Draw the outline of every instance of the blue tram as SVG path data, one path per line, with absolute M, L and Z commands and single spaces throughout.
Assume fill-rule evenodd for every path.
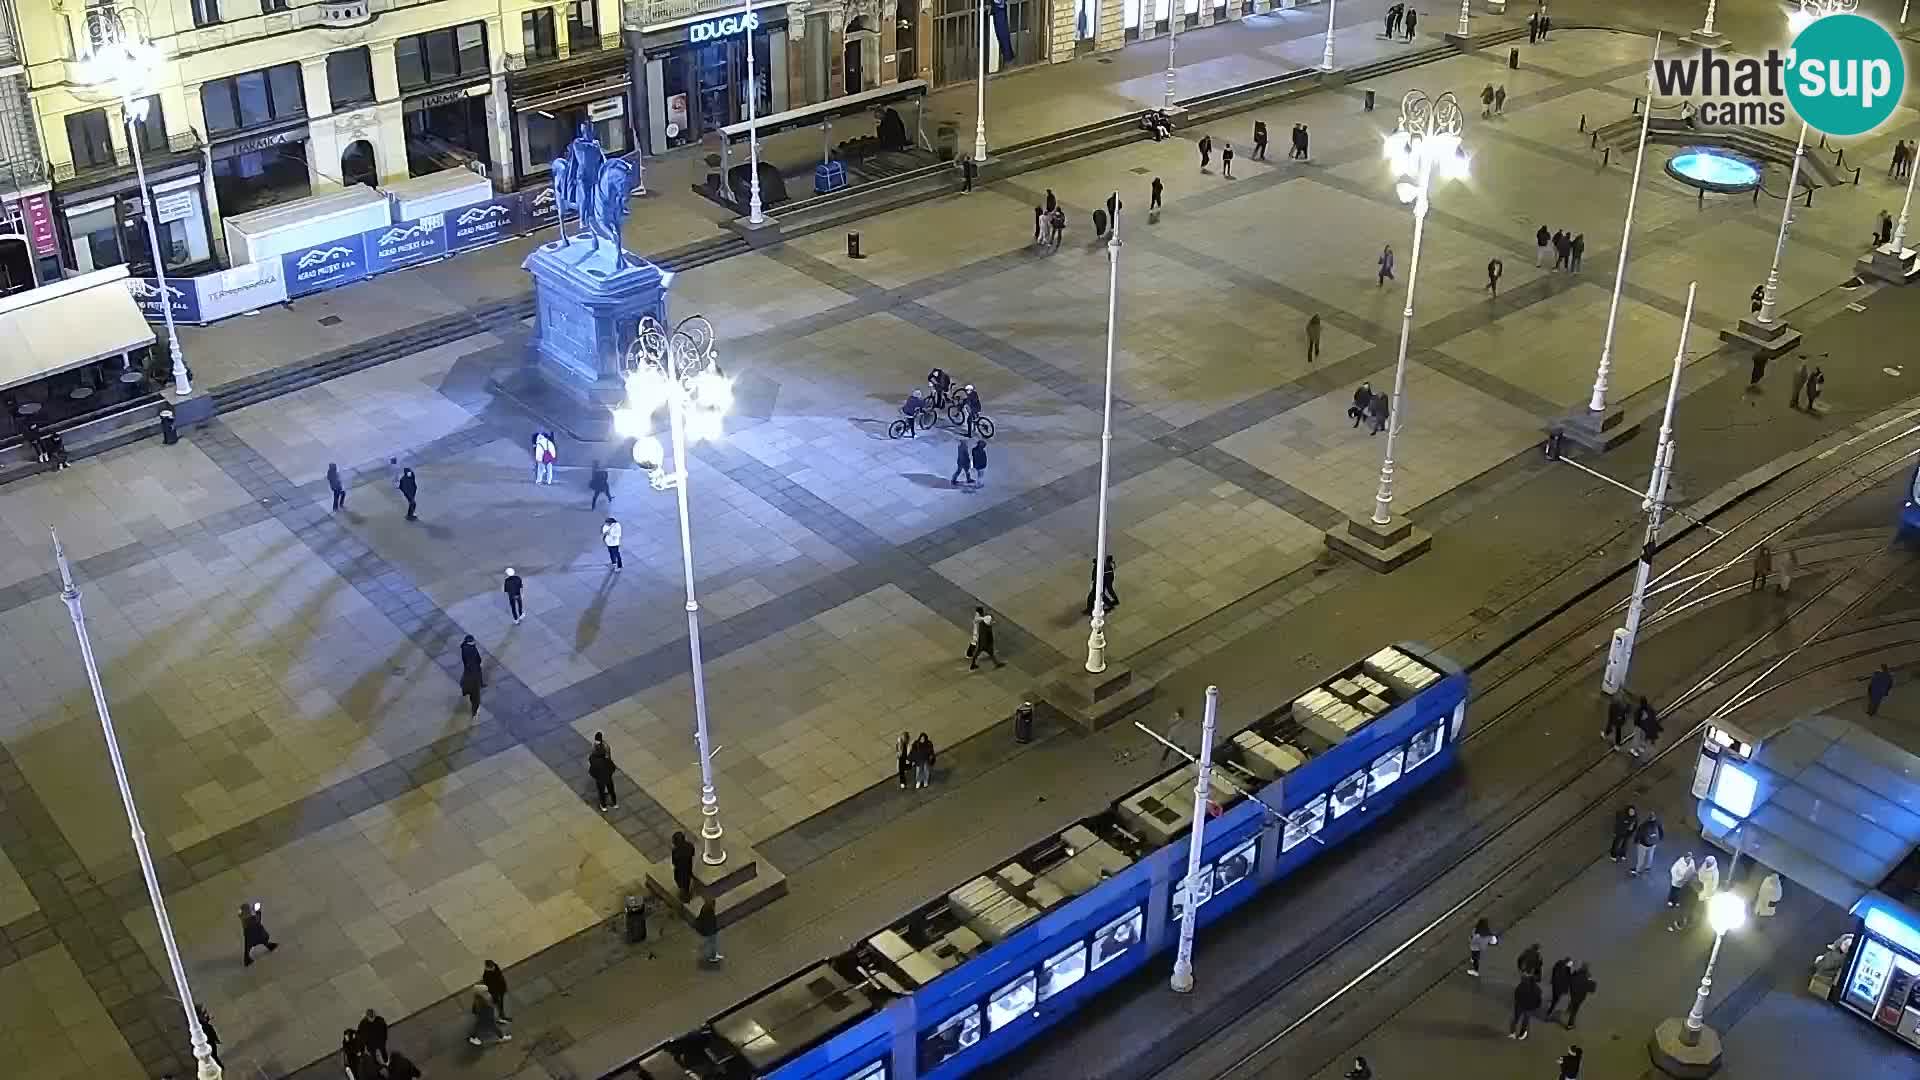
M 1201 881 L 1190 904 L 1184 879 L 1193 785 L 1192 766 L 1183 766 L 916 909 L 856 944 L 759 993 L 695 1032 L 657 1046 L 612 1075 L 620 1080 L 946 1080 L 970 1074 L 1044 1032 L 1054 1022 L 1173 946 L 1179 919 L 1194 909 L 1202 928 L 1325 850 L 1359 832 L 1417 788 L 1454 765 L 1464 724 L 1468 677 L 1460 667 L 1417 644 L 1383 648 L 1216 747 L 1216 768 L 1282 811 L 1284 820 L 1216 779 L 1215 801 L 1224 811 L 1207 823 Z
M 1914 469 L 1910 470 L 1907 478 L 1899 521 L 1899 528 L 1904 533 L 1920 535 L 1920 463 L 1916 463 Z

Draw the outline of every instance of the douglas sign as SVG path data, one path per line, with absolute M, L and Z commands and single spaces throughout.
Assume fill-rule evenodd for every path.
M 723 39 L 740 33 L 758 28 L 760 24 L 759 14 L 747 14 L 720 18 L 693 24 L 689 31 L 689 42 L 698 43 Z

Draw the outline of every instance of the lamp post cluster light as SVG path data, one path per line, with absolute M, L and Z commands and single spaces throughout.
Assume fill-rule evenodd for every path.
M 732 403 L 732 383 L 720 369 L 712 325 L 702 316 L 693 314 L 669 330 L 649 316 L 641 320 L 636 338 L 625 356 L 626 402 L 612 413 L 616 434 L 633 440 L 633 460 L 648 471 L 653 488 L 676 490 L 695 715 L 695 735 L 701 774 L 702 862 L 718 866 L 726 861 L 713 774 L 692 551 L 688 494 L 688 441 L 717 440 L 723 433 L 723 420 Z M 666 411 L 673 471 L 666 471 L 665 448 L 655 431 L 655 414 Z
M 86 14 L 89 54 L 82 67 L 87 83 L 110 86 L 121 98 L 127 143 L 133 160 L 170 356 L 175 395 L 185 397 L 193 392 L 177 333 L 170 294 L 158 236 L 159 218 L 153 194 L 146 177 L 142 151 L 143 140 L 135 125 L 145 123 L 162 58 L 158 48 L 143 38 L 133 18 L 138 14 L 108 7 L 89 7 Z

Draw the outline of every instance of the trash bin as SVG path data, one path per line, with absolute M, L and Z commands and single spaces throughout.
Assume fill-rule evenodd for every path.
M 1364 90 L 1364 111 L 1370 112 L 1375 110 L 1376 91 L 1370 88 Z
M 625 902 L 625 938 L 628 944 L 636 944 L 647 940 L 646 902 L 643 896 L 629 895 Z
M 1033 733 L 1034 715 L 1034 707 L 1032 701 L 1023 701 L 1021 705 L 1017 707 L 1013 717 L 1014 736 L 1017 743 L 1024 744 L 1031 742 Z
M 162 409 L 159 414 L 159 421 L 164 445 L 173 445 L 177 443 L 179 438 L 176 425 L 175 414 L 171 409 Z
M 860 246 L 860 233 L 856 231 L 849 231 L 846 235 L 846 242 L 847 256 L 851 259 L 863 259 Z
M 1520 53 L 1517 47 L 1510 48 L 1508 64 L 1509 68 L 1514 70 L 1518 70 Z

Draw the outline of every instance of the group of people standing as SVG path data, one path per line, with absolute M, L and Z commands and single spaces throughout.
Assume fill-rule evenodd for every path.
M 1376 435 L 1386 427 L 1390 418 L 1390 401 L 1388 395 L 1374 391 L 1369 382 L 1363 382 L 1353 395 L 1352 404 L 1346 412 L 1353 421 L 1353 428 L 1357 429 L 1363 421 L 1370 425 L 1370 434 Z
M 1385 17 L 1385 37 L 1392 39 L 1399 38 L 1411 42 L 1415 35 L 1418 18 L 1417 9 L 1409 8 L 1405 3 L 1395 3 L 1387 11 Z
M 1585 1001 L 1598 988 L 1588 963 L 1564 955 L 1546 973 L 1541 945 L 1537 943 L 1528 946 L 1516 959 L 1518 978 L 1513 994 L 1508 1038 L 1518 1041 L 1528 1039 L 1533 1019 L 1553 1020 L 1562 1000 L 1567 1001 L 1567 1011 L 1561 1022 L 1568 1031 L 1576 1027 L 1578 1014 Z M 1481 977 L 1481 965 L 1487 950 L 1498 944 L 1499 938 L 1486 918 L 1479 918 L 1470 934 L 1467 975 Z M 1567 1080 L 1577 1080 L 1584 1050 L 1574 1044 L 1561 1060 L 1561 1076 Z M 1547 974 L 1548 984 L 1545 993 L 1541 985 L 1543 974 Z
M 1901 180 L 1907 179 L 1911 172 L 1916 151 L 1916 144 L 1912 141 L 1897 141 L 1892 153 L 1888 175 L 1888 179 Z
M 1554 231 L 1550 234 L 1546 226 L 1542 225 L 1536 230 L 1536 266 L 1544 265 L 1549 254 L 1553 255 L 1552 269 L 1579 272 L 1586 245 L 1584 234 L 1573 234 L 1565 230 Z
M 1034 242 L 1042 248 L 1057 249 L 1064 236 L 1066 225 L 1066 216 L 1051 188 L 1046 190 L 1044 205 L 1034 207 L 1035 223 Z
M 936 759 L 935 747 L 929 735 L 923 731 L 916 737 L 910 737 L 909 733 L 902 730 L 896 744 L 897 776 L 900 789 L 906 789 L 911 785 L 915 791 L 927 787 L 931 779 L 931 771 Z
M 1614 750 L 1626 749 L 1636 759 L 1658 742 L 1662 730 L 1662 721 L 1657 711 L 1644 695 L 1632 702 L 1624 692 L 1617 692 L 1609 698 L 1607 718 L 1602 734 Z M 1629 718 L 1634 729 L 1631 735 L 1627 730 Z
M 376 1010 L 369 1008 L 355 1027 L 343 1029 L 341 1051 L 342 1064 L 347 1080 L 418 1080 L 423 1074 L 419 1067 L 403 1053 L 389 1048 L 389 1023 Z

